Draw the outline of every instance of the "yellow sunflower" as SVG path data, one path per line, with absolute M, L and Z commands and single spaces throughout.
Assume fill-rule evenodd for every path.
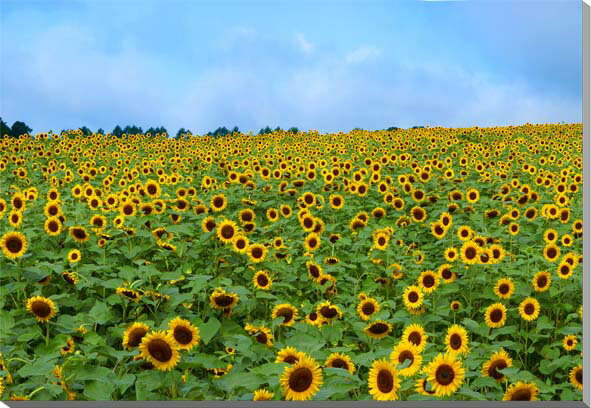
M 35 316 L 36 320 L 43 323 L 48 321 L 56 315 L 56 308 L 54 302 L 50 299 L 45 297 L 39 296 L 35 296 L 28 299 L 26 305 L 27 310 Z
M 501 303 L 496 303 L 491 305 L 486 309 L 485 314 L 485 321 L 487 325 L 491 328 L 498 328 L 504 326 L 506 321 L 507 314 L 507 310 L 505 306 Z
M 131 349 L 136 347 L 140 345 L 142 338 L 149 332 L 150 328 L 147 324 L 139 322 L 135 322 L 129 326 L 124 332 L 122 344 L 124 348 Z
M 280 379 L 280 383 L 285 400 L 294 400 L 298 401 L 309 400 L 318 392 L 323 380 L 322 370 L 316 361 L 307 356 L 303 356 L 298 362 L 290 366 L 286 367 Z
M 378 313 L 380 309 L 380 305 L 376 300 L 372 298 L 367 297 L 360 301 L 356 309 L 358 314 L 362 319 L 366 321 L 370 319 L 374 314 Z
M 0 240 L 0 247 L 5 256 L 11 259 L 15 259 L 20 257 L 26 252 L 28 244 L 25 235 L 19 232 L 15 231 L 11 231 L 4 234 Z
M 200 340 L 199 328 L 191 324 L 188 320 L 177 317 L 169 321 L 169 333 L 171 334 L 179 349 L 184 350 L 190 350 L 198 344 Z
M 512 366 L 512 360 L 508 353 L 502 348 L 500 350 L 492 354 L 491 356 L 484 364 L 481 372 L 483 376 L 487 376 L 492 378 L 499 382 L 503 381 L 506 377 L 498 371 Z
M 395 365 L 384 359 L 373 361 L 369 374 L 368 382 L 369 392 L 375 400 L 384 401 L 398 400 L 398 392 L 400 385 L 399 373 Z
M 153 364 L 156 369 L 163 371 L 171 370 L 178 364 L 180 357 L 177 344 L 171 334 L 163 331 L 152 331 L 143 337 L 139 346 L 139 349 L 143 358 Z
M 537 386 L 532 383 L 518 382 L 510 386 L 505 393 L 503 397 L 503 401 L 536 401 L 539 391 Z
M 326 367 L 335 368 L 339 368 L 347 370 L 350 374 L 354 373 L 356 369 L 354 365 L 349 356 L 343 353 L 332 353 L 327 359 L 324 365 Z
M 582 391 L 583 389 L 583 367 L 580 363 L 578 366 L 571 369 L 569 375 L 569 379 L 571 383 L 577 390 Z
M 279 304 L 274 307 L 272 313 L 272 319 L 283 318 L 283 320 L 280 324 L 283 326 L 293 326 L 298 316 L 298 310 L 293 306 L 289 304 Z
M 465 328 L 454 324 L 448 328 L 445 340 L 446 348 L 447 352 L 451 355 L 460 354 L 467 354 L 469 351 L 469 342 L 468 333 Z
M 390 360 L 395 364 L 397 364 L 400 375 L 405 377 L 412 376 L 418 372 L 422 364 L 422 356 L 416 347 L 410 343 L 401 340 L 394 348 L 390 355 Z
M 455 360 L 454 356 L 447 354 L 438 354 L 424 369 L 428 380 L 432 385 L 436 396 L 447 396 L 453 394 L 460 386 L 464 379 L 465 371 L 460 362 Z
M 535 320 L 539 315 L 540 309 L 540 305 L 536 298 L 528 297 L 521 302 L 519 306 L 519 313 L 521 318 L 527 321 L 531 321 Z

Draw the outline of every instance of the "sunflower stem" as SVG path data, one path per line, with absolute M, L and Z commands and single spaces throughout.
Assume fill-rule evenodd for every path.
M 48 346 L 49 340 L 49 322 L 46 322 L 46 326 L 45 339 L 45 345 Z

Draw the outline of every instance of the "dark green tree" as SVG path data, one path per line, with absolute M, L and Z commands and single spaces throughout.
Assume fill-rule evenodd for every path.
M 21 135 L 30 133 L 32 130 L 31 128 L 27 126 L 24 122 L 20 121 L 17 121 L 12 125 L 11 132 L 12 137 L 18 137 Z
M 10 137 L 11 135 L 11 130 L 9 126 L 0 118 L 0 138 L 2 138 L 6 136 Z
M 290 128 L 289 128 L 288 132 L 290 132 L 294 134 L 298 133 L 299 131 L 300 130 L 296 127 L 292 127 Z
M 92 134 L 92 131 L 88 128 L 89 127 L 83 126 L 79 129 L 82 131 L 83 135 L 88 136 Z
M 121 137 L 123 133 L 123 131 L 122 129 L 118 124 L 113 130 L 111 133 L 115 136 L 117 137 Z
M 103 129 L 101 128 L 99 128 L 96 133 L 99 134 L 103 134 L 105 133 Z

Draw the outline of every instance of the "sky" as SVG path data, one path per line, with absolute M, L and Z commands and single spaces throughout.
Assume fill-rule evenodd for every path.
M 576 0 L 550 1 L 335 1 L 237 1 L 68 0 L 58 1 L 0 0 L 0 117 L 10 125 L 18 119 L 28 123 L 34 133 L 81 127 L 111 131 L 116 125 L 165 126 L 171 134 L 182 126 L 199 135 L 221 126 L 256 132 L 264 126 L 347 133 L 352 128 L 383 129 L 389 127 L 434 126 L 463 127 L 582 121 L 582 3 Z

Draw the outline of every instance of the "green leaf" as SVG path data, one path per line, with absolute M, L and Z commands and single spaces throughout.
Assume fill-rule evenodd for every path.
M 215 335 L 221 327 L 221 323 L 214 317 L 210 317 L 210 319 L 199 327 L 200 331 L 201 339 L 204 343 L 204 344 L 208 344 L 209 342 Z
M 112 314 L 108 306 L 103 302 L 96 302 L 92 309 L 89 312 L 89 317 L 95 322 L 99 324 L 104 324 L 108 322 L 112 318 Z
M 91 400 L 95 401 L 104 400 L 112 400 L 111 396 L 115 388 L 115 384 L 111 382 L 106 382 L 94 380 L 85 384 L 83 394 Z

